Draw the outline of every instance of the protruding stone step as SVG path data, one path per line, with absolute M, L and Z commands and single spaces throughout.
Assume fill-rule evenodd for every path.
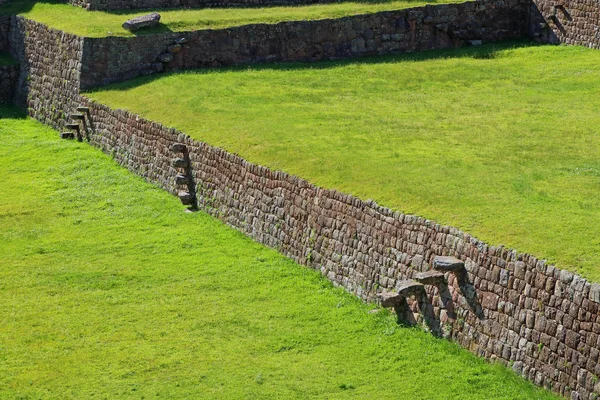
M 418 282 L 425 285 L 436 285 L 445 284 L 445 278 L 444 273 L 434 270 L 429 270 L 431 271 L 421 272 L 415 275 L 414 279 Z
M 80 125 L 78 124 L 69 123 L 64 126 L 68 129 L 75 130 L 79 132 L 80 130 Z
M 399 282 L 396 286 L 396 291 L 401 294 L 407 297 L 411 295 L 417 294 L 424 290 L 424 286 L 420 283 L 413 280 L 407 279 L 409 280 L 404 280 Z
M 70 115 L 71 119 L 76 120 L 85 120 L 85 116 L 84 114 L 76 113 Z
M 192 194 L 186 191 L 181 191 L 178 193 L 178 197 L 179 197 L 182 204 L 185 205 L 193 205 L 193 198 Z
M 423 293 L 424 289 L 423 285 L 413 280 L 405 280 L 399 282 L 396 287 L 396 292 L 383 292 L 377 295 L 381 300 L 381 305 L 384 307 L 394 307 L 398 305 L 406 298 L 412 295 L 419 296 Z
M 85 107 L 81 106 L 76 108 L 78 112 L 86 114 L 89 113 L 89 107 Z
M 433 269 L 437 271 L 459 273 L 465 272 L 464 262 L 454 257 L 450 256 L 435 256 L 433 264 Z
M 60 138 L 63 139 L 74 139 L 75 137 L 75 135 L 71 132 L 61 132 L 60 134 Z
M 171 146 L 171 151 L 175 153 L 181 153 L 186 151 L 186 147 L 184 144 L 180 143 L 176 143 Z
M 186 168 L 189 166 L 187 160 L 182 158 L 176 158 L 172 160 L 172 166 L 176 168 Z
M 190 182 L 189 181 L 187 176 L 182 174 L 178 174 L 175 179 L 177 185 L 186 185 Z
M 393 307 L 400 303 L 404 298 L 404 296 L 394 292 L 383 292 L 378 294 L 379 299 L 380 297 L 382 307 Z

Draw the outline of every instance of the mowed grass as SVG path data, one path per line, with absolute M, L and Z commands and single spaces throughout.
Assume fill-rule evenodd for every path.
M 241 8 L 221 8 L 201 9 L 157 10 L 161 15 L 161 26 L 156 28 L 141 30 L 136 35 L 170 31 L 186 31 L 206 29 L 217 29 L 250 24 L 272 24 L 285 21 L 310 20 L 337 18 L 354 15 L 395 10 L 438 3 L 434 0 L 366 0 L 361 2 L 346 2 L 287 7 Z M 128 19 L 148 13 L 148 11 L 125 12 L 119 11 L 114 12 L 90 11 L 64 4 L 48 3 L 32 3 L 15 1 L 0 9 L 0 13 L 8 14 L 16 13 L 58 29 L 82 36 L 91 37 L 118 36 L 133 36 L 135 35 L 120 26 Z M 439 3 L 453 3 L 461 0 L 446 0 Z
M 487 363 L 455 345 L 416 329 L 398 327 L 390 312 L 368 313 L 371 307 L 332 285 L 315 272 L 298 265 L 202 213 L 186 214 L 176 198 L 142 181 L 87 144 L 60 140 L 57 133 L 6 108 L 0 108 L 0 289 L 0 398 L 210 398 L 227 399 L 254 398 L 547 399 L 556 398 L 524 381 L 504 367 Z
M 544 258 L 600 282 L 600 80 L 600 52 L 579 47 L 527 46 L 515 43 L 451 51 L 313 65 L 294 64 L 182 73 L 136 80 L 101 89 L 88 96 L 110 106 L 129 109 L 146 117 L 178 128 L 195 138 L 237 153 L 251 161 L 301 176 L 318 185 L 377 200 L 382 205 L 458 227 L 494 245 L 503 245 Z

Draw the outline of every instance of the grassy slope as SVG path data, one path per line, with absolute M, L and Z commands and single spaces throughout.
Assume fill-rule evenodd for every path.
M 498 49 L 488 47 L 401 57 L 315 65 L 284 65 L 223 71 L 205 71 L 136 80 L 92 93 L 91 97 L 112 106 L 130 109 L 147 117 L 177 127 L 196 138 L 237 153 L 250 160 L 301 176 L 319 185 L 336 188 L 366 198 L 373 198 L 387 206 L 461 228 L 493 244 L 504 244 L 551 260 L 600 282 L 600 150 L 600 52 L 579 47 L 528 47 Z
M 0 108 L 0 258 L 0 398 L 153 398 L 159 396 L 169 398 L 369 398 L 549 399 L 555 397 L 536 389 L 503 367 L 486 363 L 454 345 L 417 330 L 398 327 L 389 313 L 368 314 L 369 307 L 331 285 L 316 273 L 299 266 L 201 213 L 187 214 L 175 198 L 135 177 L 86 144 L 58 140 L 56 132 Z
M 275 23 L 284 21 L 335 18 L 352 15 L 394 10 L 431 4 L 435 4 L 437 0 L 406 0 L 396 1 L 392 0 L 372 1 L 367 0 L 363 2 L 347 2 L 335 4 L 314 5 L 290 7 L 252 8 L 238 8 L 191 10 L 160 10 L 162 24 L 161 28 L 141 31 L 141 34 L 160 32 L 169 30 L 182 31 L 222 28 L 257 23 Z M 0 9 L 0 13 L 19 13 L 29 18 L 68 32 L 89 37 L 118 36 L 134 36 L 124 29 L 120 26 L 129 18 L 147 13 L 147 11 L 131 12 L 104 12 L 96 11 L 90 12 L 83 9 L 63 4 L 39 3 L 32 5 L 18 2 Z M 442 3 L 458 2 L 458 0 L 449 0 Z

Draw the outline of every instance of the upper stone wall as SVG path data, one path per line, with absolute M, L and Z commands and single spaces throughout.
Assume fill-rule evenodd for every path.
M 12 17 L 10 35 L 11 53 L 20 65 L 20 76 L 17 83 L 16 104 L 27 108 L 31 116 L 58 129 L 65 124 L 65 116 L 75 108 L 79 97 L 81 62 L 83 46 L 83 38 L 57 30 L 49 28 L 42 24 L 20 17 Z
M 472 41 L 493 41 L 523 38 L 526 34 L 528 5 L 521 0 L 479 0 L 465 3 L 429 6 L 333 19 L 250 25 L 218 30 L 205 30 L 192 32 L 168 33 L 130 38 L 115 37 L 86 39 L 83 58 L 82 87 L 89 88 L 165 70 L 191 69 L 257 63 L 292 61 L 314 61 L 460 47 Z
M 592 48 L 600 48 L 600 0 L 533 0 L 531 4 L 530 35 L 540 42 L 547 43 L 562 43 L 574 45 L 580 45 Z

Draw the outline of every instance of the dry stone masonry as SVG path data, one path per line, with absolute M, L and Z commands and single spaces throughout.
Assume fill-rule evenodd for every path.
M 320 271 L 326 278 L 366 301 L 379 301 L 397 308 L 404 322 L 422 324 L 434 333 L 451 339 L 478 355 L 501 362 L 537 384 L 574 399 L 596 399 L 600 393 L 600 286 L 569 272 L 558 269 L 533 256 L 502 247 L 491 246 L 455 228 L 444 226 L 417 216 L 406 215 L 336 191 L 319 188 L 302 179 L 247 162 L 240 157 L 192 139 L 181 132 L 123 110 L 115 110 L 81 96 L 81 87 L 90 87 L 163 69 L 192 68 L 255 62 L 331 59 L 361 55 L 455 47 L 471 40 L 491 40 L 511 38 L 528 33 L 528 3 L 506 0 L 486 0 L 458 5 L 434 6 L 334 20 L 249 26 L 225 30 L 164 34 L 131 38 L 83 39 L 19 17 L 11 18 L 9 39 L 11 52 L 21 65 L 16 98 L 36 119 L 60 129 L 77 121 L 82 139 L 112 155 L 121 165 L 235 228 L 302 264 Z M 590 24 L 577 22 L 578 36 L 594 28 L 593 16 Z M 166 63 L 159 58 L 167 53 L 173 57 Z
M 531 4 L 530 34 L 537 40 L 546 43 L 562 43 L 586 46 L 592 48 L 600 48 L 600 1 L 596 0 L 533 0 Z

